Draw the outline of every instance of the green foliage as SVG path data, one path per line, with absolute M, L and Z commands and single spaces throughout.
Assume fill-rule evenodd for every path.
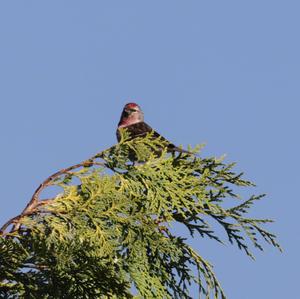
M 193 238 L 206 237 L 222 242 L 212 229 L 208 220 L 219 223 L 225 230 L 229 240 L 252 257 L 248 243 L 262 250 L 261 240 L 265 240 L 280 249 L 274 235 L 263 229 L 261 225 L 271 220 L 255 219 L 245 217 L 255 201 L 260 200 L 263 196 L 253 196 L 244 201 L 236 194 L 236 187 L 249 187 L 254 185 L 233 172 L 234 164 L 225 164 L 222 159 L 210 158 L 202 158 L 185 154 L 168 154 L 161 149 L 163 141 L 151 139 L 151 134 L 145 138 L 129 140 L 125 131 L 120 144 L 98 155 L 97 159 L 101 159 L 103 165 L 82 168 L 78 171 L 65 173 L 51 184 L 63 187 L 63 192 L 52 201 L 40 207 L 36 212 L 21 219 L 21 228 L 17 231 L 0 238 L 0 298 L 164 298 L 190 298 L 189 291 L 191 284 L 199 284 L 199 295 L 204 294 L 205 298 L 226 298 L 212 270 L 212 266 L 188 245 L 184 236 L 176 234 L 171 228 L 175 223 L 179 223 L 187 228 Z M 222 208 L 222 202 L 233 200 L 233 208 Z M 74 178 L 80 179 L 80 184 L 74 184 Z

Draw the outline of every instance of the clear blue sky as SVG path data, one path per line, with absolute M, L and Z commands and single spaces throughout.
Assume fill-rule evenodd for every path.
M 227 161 L 238 161 L 238 170 L 244 170 L 249 178 L 259 186 L 250 192 L 269 194 L 267 199 L 257 204 L 251 215 L 258 217 L 271 217 L 277 222 L 269 228 L 277 234 L 285 250 L 282 255 L 266 244 L 264 253 L 256 252 L 257 261 L 253 262 L 235 247 L 219 245 L 212 241 L 200 239 L 195 243 L 200 253 L 215 265 L 215 271 L 230 299 L 294 298 L 298 296 L 300 239 L 299 234 L 299 169 L 300 151 L 299 130 L 300 72 L 299 1 L 254 0 L 250 1 L 204 1 L 200 0 L 182 1 L 171 0 L 157 1 L 92 1 L 0 1 L 0 62 L 1 206 L 0 219 L 1 223 L 20 212 L 39 183 L 58 169 L 74 164 L 115 143 L 115 130 L 122 107 L 128 101 L 137 101 L 144 110 L 147 122 L 175 143 L 185 145 L 206 142 L 205 155 L 227 154 Z

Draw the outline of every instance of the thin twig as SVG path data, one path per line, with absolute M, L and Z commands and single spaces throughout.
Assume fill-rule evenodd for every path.
M 46 187 L 50 186 L 53 181 L 62 175 L 67 173 L 75 169 L 82 167 L 90 167 L 95 165 L 100 166 L 105 166 L 105 163 L 96 162 L 95 159 L 102 158 L 105 152 L 109 151 L 112 147 L 107 149 L 82 162 L 60 170 L 50 176 L 42 182 L 39 186 L 34 192 L 30 200 L 22 212 L 22 213 L 12 218 L 5 223 L 0 229 L 0 235 L 5 236 L 5 230 L 12 224 L 14 224 L 10 232 L 10 233 L 14 232 L 18 230 L 20 226 L 20 221 L 23 217 L 34 214 L 36 210 L 39 206 L 45 205 L 54 199 L 43 200 L 39 202 L 39 197 L 41 193 Z

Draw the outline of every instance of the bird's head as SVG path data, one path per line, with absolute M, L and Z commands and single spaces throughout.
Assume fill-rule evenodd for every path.
M 125 127 L 136 123 L 143 122 L 144 120 L 144 115 L 139 105 L 135 103 L 127 103 L 124 107 L 121 116 L 120 121 L 118 125 L 119 129 L 121 127 Z

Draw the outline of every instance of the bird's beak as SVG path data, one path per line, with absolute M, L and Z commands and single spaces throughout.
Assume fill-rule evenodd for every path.
M 126 109 L 123 110 L 123 115 L 126 117 L 128 117 L 130 114 L 131 113 L 130 110 Z
M 128 115 L 132 114 L 134 111 L 131 109 L 124 109 L 124 112 Z

